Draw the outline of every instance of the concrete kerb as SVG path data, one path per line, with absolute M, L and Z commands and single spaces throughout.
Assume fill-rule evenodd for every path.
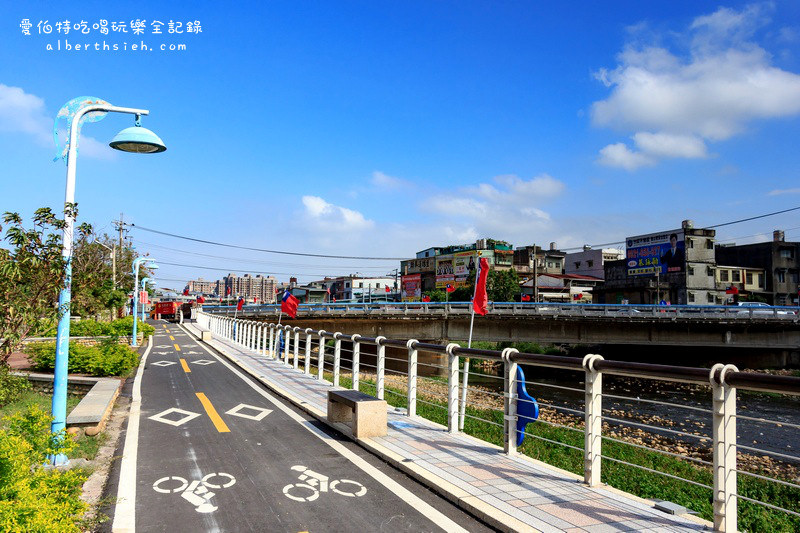
M 280 387 L 265 381 L 265 377 L 254 371 L 237 357 L 208 343 L 207 344 L 277 395 L 291 402 L 305 412 L 329 426 L 345 434 L 360 446 L 421 483 L 455 505 L 500 531 L 509 532 L 525 531 L 537 532 L 540 531 L 472 495 L 455 485 L 412 463 L 407 462 L 405 458 L 375 442 L 371 438 L 355 439 L 346 432 L 350 427 L 340 423 L 332 424 L 327 421 L 327 413 L 317 408 Z M 654 508 L 655 502 L 625 492 L 603 483 L 601 489 Z M 498 455 L 505 455 L 502 448 L 462 432 L 459 437 L 468 439 L 477 445 L 496 449 Z M 522 455 L 516 455 L 513 459 L 524 461 L 543 468 L 553 469 L 553 465 Z M 713 524 L 694 515 L 684 513 L 681 517 L 712 528 Z M 563 475 L 574 479 L 576 483 L 583 483 L 583 476 L 559 470 Z M 425 419 L 426 424 L 446 432 L 448 427 Z M 201 340 L 202 332 L 198 327 L 196 333 L 189 329 L 190 334 Z

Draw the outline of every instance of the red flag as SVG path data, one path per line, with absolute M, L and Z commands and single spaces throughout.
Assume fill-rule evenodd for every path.
M 488 312 L 488 296 L 486 290 L 486 285 L 489 269 L 488 260 L 485 258 L 481 258 L 479 262 L 479 267 L 476 276 L 477 279 L 475 293 L 473 300 L 473 307 L 475 314 L 484 315 Z
M 237 304 L 237 311 L 241 311 L 243 308 L 244 303 L 244 299 L 240 297 Z
M 335 303 L 336 302 L 336 298 L 334 296 L 333 298 L 333 302 Z
M 286 313 L 292 318 L 296 318 L 297 311 L 299 300 L 286 290 L 284 293 L 281 304 L 281 311 Z
M 446 292 L 451 293 L 455 291 L 455 286 L 454 288 L 453 284 L 448 283 L 445 288 L 446 288 Z
M 253 297 L 253 302 L 256 303 L 257 303 L 257 297 Z
M 198 301 L 196 302 L 201 304 L 205 302 L 205 298 L 202 296 L 200 296 L 195 300 Z
M 385 288 L 385 292 L 389 293 L 390 291 L 391 293 L 391 290 L 389 286 L 387 285 Z
M 422 299 L 423 302 L 430 302 L 431 300 L 430 296 L 426 295 L 424 295 Z
M 221 297 L 219 300 L 220 305 L 221 304 L 222 304 L 223 301 Z
M 227 287 L 226 290 L 226 296 L 230 296 L 231 294 L 231 287 Z
M 524 294 L 521 297 L 521 301 L 525 301 L 526 302 L 531 300 L 531 299 L 530 295 Z
M 330 293 L 330 288 L 327 288 L 326 291 L 329 296 L 331 292 Z
M 726 289 L 726 293 L 735 295 L 739 294 L 739 292 L 738 287 L 734 286 L 730 286 Z
M 184 296 L 188 296 L 189 295 L 189 291 L 187 287 L 185 290 L 184 288 L 183 294 Z

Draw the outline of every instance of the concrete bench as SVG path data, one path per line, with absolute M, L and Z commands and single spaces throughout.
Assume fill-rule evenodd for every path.
M 86 435 L 92 436 L 97 434 L 103 430 L 111 412 L 119 391 L 121 383 L 119 379 L 101 378 L 96 380 L 94 385 L 67 417 L 66 424 L 67 428 L 78 428 L 83 430 Z
M 362 392 L 354 390 L 328 390 L 327 418 L 330 423 L 345 422 L 352 422 L 352 433 L 355 438 L 362 438 L 383 436 L 387 435 L 387 405 L 386 401 L 378 399 Z

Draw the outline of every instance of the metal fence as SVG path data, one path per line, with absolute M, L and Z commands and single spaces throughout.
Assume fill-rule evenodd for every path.
M 800 457 L 765 446 L 769 438 L 762 439 L 760 446 L 737 441 L 737 421 L 793 432 L 794 441 L 800 425 L 766 417 L 737 414 L 737 391 L 757 391 L 792 396 L 800 395 L 800 378 L 739 371 L 733 364 L 715 364 L 711 369 L 606 360 L 596 353 L 579 358 L 556 355 L 521 353 L 511 347 L 501 351 L 464 348 L 453 342 L 445 345 L 325 331 L 242 319 L 200 312 L 197 319 L 201 326 L 256 353 L 282 361 L 286 365 L 338 386 L 344 384 L 405 408 L 407 416 L 417 416 L 421 409 L 426 417 L 442 422 L 452 434 L 471 422 L 501 431 L 504 453 L 517 454 L 517 414 L 524 399 L 518 393 L 518 366 L 566 370 L 579 373 L 572 387 L 537 381 L 537 390 L 550 387 L 583 397 L 583 409 L 546 401 L 538 402 L 543 412 L 559 413 L 560 418 L 535 422 L 583 436 L 582 441 L 549 438 L 527 428 L 524 436 L 583 455 L 583 480 L 590 486 L 599 486 L 604 461 L 623 465 L 709 490 L 712 500 L 714 529 L 721 531 L 736 531 L 738 506 L 742 501 L 794 517 L 800 517 L 800 485 L 797 480 L 743 468 L 736 454 L 771 457 L 788 464 L 800 465 Z M 699 388 L 706 402 L 696 403 L 642 398 L 633 391 L 628 395 L 604 392 L 603 376 L 617 376 L 655 382 L 675 388 L 684 383 Z M 604 444 L 621 444 L 674 458 L 711 470 L 710 484 L 604 453 Z M 708 433 L 675 424 L 656 425 L 650 420 L 627 416 L 639 406 L 639 411 L 656 404 L 671 412 L 685 412 L 696 418 L 707 418 L 712 428 Z M 696 441 L 699 454 L 690 455 L 675 445 L 674 450 L 621 438 L 616 428 L 637 428 L 676 442 Z M 766 500 L 772 492 L 764 491 L 761 498 L 741 494 L 739 476 L 755 479 L 792 491 L 795 505 Z M 480 372 L 482 379 L 497 379 L 498 386 L 481 388 L 467 384 L 463 377 L 480 375 L 470 368 L 469 360 L 500 366 L 499 375 L 492 377 Z M 362 362 L 362 348 L 373 345 L 375 365 Z M 443 364 L 430 357 L 421 363 L 420 354 L 437 355 Z M 628 405 L 624 409 L 604 408 L 604 400 L 613 405 Z M 387 348 L 393 348 L 394 357 L 387 355 Z
M 729 306 L 669 305 L 578 304 L 518 302 L 489 302 L 488 309 L 493 314 L 518 316 L 615 317 L 652 320 L 697 319 L 720 320 L 749 320 L 756 319 L 800 322 L 799 308 L 795 306 Z M 370 303 L 333 303 L 299 304 L 298 315 L 308 317 L 323 315 L 347 316 L 358 315 L 392 316 L 415 315 L 446 316 L 470 314 L 471 302 L 374 302 Z M 238 312 L 235 306 L 216 306 L 204 305 L 204 311 L 214 314 L 263 317 L 280 315 L 280 304 L 246 305 Z

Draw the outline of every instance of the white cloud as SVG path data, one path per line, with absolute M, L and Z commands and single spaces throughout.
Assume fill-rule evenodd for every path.
M 800 194 L 800 188 L 793 188 L 791 189 L 779 189 L 773 190 L 768 193 L 769 196 L 776 196 L 790 194 Z
M 600 154 L 599 163 L 607 166 L 623 168 L 627 170 L 632 171 L 644 166 L 651 166 L 655 164 L 655 161 L 649 157 L 639 152 L 633 152 L 623 143 L 616 143 L 607 146 L 600 150 Z
M 432 196 L 422 203 L 423 212 L 432 214 L 439 219 L 439 226 L 445 229 L 444 235 L 450 237 L 449 242 L 471 242 L 480 237 L 492 237 L 509 240 L 515 243 L 530 243 L 547 228 L 551 225 L 550 215 L 543 209 L 548 202 L 561 195 L 566 187 L 562 182 L 545 174 L 527 180 L 514 175 L 495 176 L 492 183 L 483 183 L 446 194 Z M 462 239 L 453 239 L 459 235 Z
M 374 221 L 365 218 L 363 214 L 357 211 L 329 203 L 322 198 L 315 196 L 302 196 L 302 202 L 305 209 L 302 215 L 305 222 L 312 226 L 314 230 L 329 233 L 340 233 L 344 236 L 349 233 L 360 232 L 374 228 Z
M 385 189 L 399 189 L 411 185 L 406 181 L 396 177 L 390 176 L 380 171 L 373 171 L 370 182 L 374 186 Z
M 665 158 L 692 158 L 707 157 L 705 143 L 723 141 L 744 131 L 749 123 L 755 120 L 792 116 L 800 113 L 800 75 L 772 66 L 770 54 L 751 39 L 755 31 L 769 21 L 764 5 L 753 5 L 738 11 L 722 8 L 711 14 L 696 18 L 683 36 L 690 51 L 684 58 L 661 46 L 628 45 L 618 56 L 619 64 L 613 70 L 601 69 L 594 76 L 611 90 L 609 97 L 592 105 L 593 125 L 632 133 L 637 150 L 612 144 L 601 150 L 600 162 L 633 170 Z
M 19 133 L 29 135 L 41 146 L 55 149 L 52 133 L 55 114 L 49 116 L 43 99 L 37 96 L 26 92 L 21 88 L 0 84 L 0 132 Z M 97 159 L 113 160 L 117 156 L 106 144 L 82 133 L 79 140 L 79 148 L 81 156 Z M 66 139 L 67 131 L 59 131 L 59 136 L 62 142 Z

